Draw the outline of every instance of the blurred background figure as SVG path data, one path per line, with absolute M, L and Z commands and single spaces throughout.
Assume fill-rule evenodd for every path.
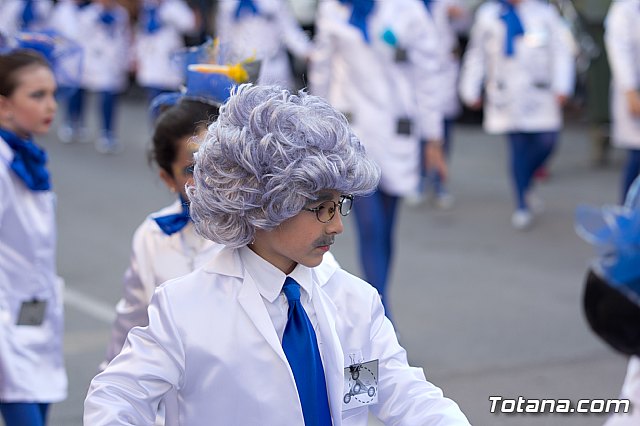
M 315 48 L 310 66 L 310 86 L 312 93 L 324 97 L 347 116 L 354 131 L 367 149 L 368 154 L 382 169 L 380 185 L 372 195 L 355 199 L 354 208 L 358 230 L 360 258 L 365 279 L 375 287 L 381 296 L 389 318 L 390 312 L 386 290 L 393 254 L 393 232 L 399 197 L 417 195 L 420 183 L 420 140 L 427 140 L 427 156 L 432 170 L 437 170 L 446 176 L 446 165 L 442 157 L 442 139 L 441 86 L 439 80 L 439 72 L 441 61 L 437 31 L 423 4 L 412 0 L 398 0 L 391 2 L 334 0 L 320 2 L 316 26 Z
M 628 153 L 626 163 L 622 174 L 621 197 L 623 202 L 631 185 L 640 172 L 640 7 L 637 1 L 631 0 L 618 0 L 611 4 L 605 23 L 605 43 L 612 74 L 611 95 L 611 105 L 612 139 L 614 146 L 626 149 Z
M 184 74 L 178 63 L 173 59 L 175 52 L 185 47 L 185 35 L 194 35 L 199 28 L 199 21 L 195 12 L 182 0 L 143 0 L 135 33 L 135 51 L 136 81 L 140 87 L 145 89 L 149 103 L 159 94 L 178 90 L 180 85 L 184 83 Z
M 542 202 L 533 193 L 533 177 L 536 170 L 546 162 L 555 147 L 563 121 L 562 109 L 574 89 L 575 77 L 574 55 L 575 45 L 571 34 L 554 7 L 540 0 L 492 0 L 485 3 L 477 10 L 463 62 L 460 85 L 461 98 L 471 108 L 480 108 L 484 104 L 484 128 L 488 133 L 507 134 L 510 152 L 510 163 L 509 168 L 515 195 L 515 210 L 511 219 L 512 227 L 521 230 L 529 229 L 533 222 L 533 213 L 541 210 Z
M 472 16 L 462 0 L 422 0 L 434 22 L 438 33 L 438 45 L 442 48 L 443 61 L 441 66 L 443 101 L 442 110 L 444 115 L 443 144 L 443 154 L 448 162 L 452 147 L 452 132 L 455 119 L 461 114 L 461 106 L 458 94 L 458 82 L 460 63 L 460 58 L 462 53 L 459 41 L 459 34 L 467 32 L 471 24 Z M 435 206 L 442 209 L 448 209 L 453 206 L 454 198 L 439 172 L 426 170 L 425 191 L 433 190 Z M 424 164 L 428 161 L 425 157 Z
M 31 31 L 44 29 L 53 5 L 52 0 L 3 0 L 0 4 L 0 32 L 8 36 L 14 35 L 20 31 Z
M 84 127 L 85 115 L 85 91 L 98 93 L 100 118 L 99 123 L 99 134 L 94 144 L 99 153 L 117 153 L 121 149 L 116 132 L 116 125 L 118 97 L 127 87 L 132 58 L 131 45 L 132 41 L 131 30 L 128 12 L 114 0 L 94 0 L 91 4 L 78 10 L 78 36 L 84 52 L 82 79 L 82 88 L 70 98 L 66 125 L 70 127 L 70 131 L 61 133 L 61 136 L 69 135 L 74 138 L 77 131 Z
M 45 426 L 49 404 L 64 400 L 67 395 L 67 381 L 63 356 L 63 283 L 56 270 L 56 242 L 55 195 L 51 189 L 46 152 L 33 141 L 34 136 L 46 134 L 52 124 L 57 108 L 55 97 L 56 81 L 47 59 L 31 50 L 16 50 L 0 54 L 0 184 L 2 199 L 0 208 L 0 326 L 0 410 L 6 426 Z
M 301 28 L 290 10 L 286 0 L 229 0 L 218 3 L 216 23 L 216 36 L 226 44 L 227 51 L 223 52 L 224 56 L 230 58 L 230 62 L 237 62 L 241 59 L 252 57 L 262 62 L 258 84 L 278 84 L 292 89 L 295 83 L 287 50 L 301 60 L 306 61 L 309 55 L 311 44 L 307 35 Z

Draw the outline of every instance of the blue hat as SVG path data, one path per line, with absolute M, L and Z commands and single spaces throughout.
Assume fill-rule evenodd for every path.
M 53 71 L 59 86 L 76 88 L 80 86 L 83 54 L 80 46 L 76 43 L 56 31 L 50 30 L 29 32 L 20 32 L 11 37 L 6 38 L 4 43 L 0 42 L 0 53 L 7 53 L 19 49 L 26 49 L 35 51 L 44 56 L 49 63 Z
M 181 61 L 186 68 L 185 85 L 180 92 L 161 94 L 152 100 L 150 107 L 152 117 L 157 117 L 162 107 L 173 105 L 181 99 L 196 100 L 214 105 L 222 105 L 228 98 L 233 87 L 239 84 L 256 81 L 260 67 L 260 62 L 250 58 L 238 63 L 227 63 L 223 61 L 223 51 L 217 41 L 208 40 L 204 44 L 183 50 L 176 58 Z
M 605 206 L 601 207 L 579 206 L 576 211 L 576 231 L 578 235 L 595 247 L 598 256 L 593 265 L 595 272 L 599 274 L 612 286 L 640 305 L 640 178 L 636 178 L 629 191 L 623 206 Z

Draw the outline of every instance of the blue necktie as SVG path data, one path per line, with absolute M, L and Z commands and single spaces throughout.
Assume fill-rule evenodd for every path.
M 254 15 L 258 15 L 259 11 L 255 3 L 251 0 L 240 0 L 236 10 L 234 17 L 236 21 L 240 19 L 242 15 L 245 11 Z
M 22 22 L 21 29 L 24 30 L 28 29 L 30 23 L 36 19 L 36 12 L 35 7 L 34 0 L 25 0 L 24 8 L 22 14 L 21 19 L 22 17 Z
M 360 29 L 366 42 L 370 44 L 370 39 L 367 27 L 367 18 L 374 8 L 375 5 L 373 0 L 339 0 L 344 4 L 349 4 L 353 7 L 349 22 L 352 25 Z
M 48 170 L 46 168 L 47 157 L 46 152 L 31 141 L 22 139 L 14 133 L 0 128 L 0 137 L 7 143 L 14 153 L 14 157 L 10 167 L 13 172 L 23 181 L 28 188 L 34 191 L 45 191 L 51 188 Z
M 182 230 L 191 220 L 189 213 L 189 203 L 180 196 L 181 203 L 182 207 L 182 211 L 177 214 L 172 214 L 164 216 L 159 217 L 155 217 L 154 220 L 166 235 L 171 235 Z
M 282 346 L 294 376 L 304 416 L 305 426 L 332 426 L 324 372 L 314 329 L 300 301 L 300 286 L 292 277 L 287 277 L 283 287 L 283 291 L 287 298 L 289 304 L 288 315 L 288 321 L 284 331 Z
M 143 8 L 143 13 L 144 17 L 141 22 L 145 22 L 144 31 L 148 34 L 153 34 L 162 28 L 162 24 L 158 15 L 158 7 L 156 6 L 148 5 Z
M 512 56 L 515 52 L 515 38 L 524 34 L 524 29 L 521 21 L 515 9 L 515 6 L 507 0 L 499 0 L 503 7 L 503 10 L 499 18 L 505 22 L 506 28 L 505 48 L 504 52 L 506 56 Z

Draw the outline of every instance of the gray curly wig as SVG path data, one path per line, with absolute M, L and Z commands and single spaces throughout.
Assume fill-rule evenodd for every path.
M 229 100 L 221 107 L 219 117 L 209 128 L 204 142 L 196 155 L 193 185 L 186 187 L 191 204 L 190 212 L 199 233 L 210 240 L 233 247 L 241 247 L 253 241 L 255 229 L 271 230 L 287 219 L 297 215 L 306 204 L 318 198 L 318 193 L 323 190 L 335 190 L 343 194 L 364 195 L 373 191 L 378 184 L 380 173 L 378 166 L 366 156 L 364 148 L 352 131 L 346 119 L 323 99 L 300 91 L 297 95 L 281 87 L 244 84 L 234 90 Z

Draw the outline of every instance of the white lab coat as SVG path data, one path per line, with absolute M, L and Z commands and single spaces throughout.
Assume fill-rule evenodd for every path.
M 420 176 L 420 140 L 442 140 L 442 90 L 440 70 L 441 58 L 435 26 L 424 5 L 416 0 L 377 1 L 367 21 L 371 44 L 365 41 L 360 29 L 350 24 L 351 7 L 332 0 L 320 2 L 316 24 L 317 31 L 309 76 L 311 92 L 325 98 L 336 108 L 346 114 L 356 135 L 367 149 L 368 154 L 381 168 L 380 188 L 390 194 L 400 196 L 412 194 L 418 191 Z M 392 33 L 398 47 L 406 50 L 408 61 L 396 62 L 396 48 L 382 38 L 385 33 Z M 412 121 L 411 134 L 398 134 L 397 129 L 398 121 L 404 117 Z
M 568 96 L 573 92 L 575 77 L 574 46 L 570 32 L 553 6 L 540 0 L 523 0 L 516 8 L 526 34 L 515 39 L 515 54 L 509 58 L 504 53 L 506 26 L 500 18 L 502 7 L 497 1 L 489 1 L 480 6 L 476 13 L 462 67 L 460 81 L 460 96 L 465 103 L 472 104 L 481 99 L 483 84 L 485 89 L 484 110 L 484 129 L 490 133 L 503 133 L 516 131 L 531 132 L 556 131 L 562 127 L 562 110 L 555 96 L 560 95 Z
M 287 48 L 296 56 L 303 59 L 308 56 L 311 46 L 308 36 L 302 31 L 285 0 L 253 0 L 261 14 L 255 16 L 245 12 L 237 22 L 234 17 L 239 0 L 225 0 L 218 3 L 216 26 L 217 34 L 223 47 L 223 51 L 231 62 L 235 62 L 252 57 L 262 61 L 258 84 L 278 84 L 292 89 L 294 82 L 289 59 L 287 55 Z
M 57 2 L 52 11 L 49 18 L 48 27 L 58 32 L 64 36 L 75 42 L 79 42 L 81 37 L 78 24 L 79 14 L 79 8 L 75 0 L 61 0 Z
M 624 93 L 631 89 L 640 90 L 640 6 L 636 0 L 620 0 L 612 2 L 605 21 L 605 44 L 612 73 L 611 100 L 612 137 L 614 145 L 626 148 L 640 149 L 640 118 L 634 116 L 630 113 Z
M 147 217 L 134 233 L 130 265 L 124 276 L 123 285 L 123 296 L 116 306 L 117 316 L 112 328 L 110 341 L 107 348 L 106 363 L 110 361 L 120 352 L 130 329 L 136 326 L 148 326 L 147 309 L 156 287 L 169 280 L 188 274 L 205 263 L 224 246 L 205 239 L 197 234 L 193 224 L 189 224 L 180 231 L 167 236 L 152 218 L 178 213 L 183 209 L 179 200 L 171 205 Z
M 458 116 L 461 111 L 461 105 L 458 93 L 458 82 L 460 66 L 460 48 L 458 40 L 458 33 L 467 30 L 471 23 L 471 16 L 466 9 L 466 7 L 461 0 L 436 0 L 431 3 L 430 13 L 435 24 L 438 34 L 438 45 L 443 50 L 442 77 L 441 83 L 443 87 L 442 109 L 443 113 L 446 118 L 454 118 Z M 466 12 L 465 15 L 454 20 L 449 15 L 448 9 L 453 6 L 459 7 Z
M 0 33 L 10 36 L 14 35 L 21 30 L 22 14 L 24 7 L 24 0 L 0 0 Z M 31 31 L 44 29 L 53 5 L 52 0 L 35 0 L 36 19 L 32 22 L 27 30 Z
M 93 426 L 121 424 L 151 425 L 155 418 L 155 409 L 162 395 L 174 386 L 178 391 L 180 424 L 192 426 L 233 425 L 303 425 L 303 418 L 295 382 L 278 336 L 256 283 L 245 269 L 237 249 L 224 248 L 202 268 L 189 275 L 169 282 L 157 289 L 149 309 L 149 327 L 132 329 L 122 351 L 105 370 L 93 379 L 85 404 L 84 423 Z M 323 361 L 333 425 L 367 425 L 368 409 L 363 407 L 341 412 L 344 393 L 344 368 L 352 364 L 349 354 L 361 354 L 361 360 L 379 359 L 378 390 L 379 403 L 371 407 L 372 412 L 387 424 L 408 425 L 469 425 L 455 403 L 443 397 L 439 389 L 425 380 L 422 370 L 408 366 L 404 349 L 398 344 L 393 326 L 385 316 L 379 296 L 373 287 L 337 267 L 334 262 L 325 262 L 309 271 L 313 279 L 311 300 L 317 323 L 316 332 Z
M 67 394 L 67 380 L 64 366 L 62 340 L 63 336 L 63 281 L 56 273 L 56 259 L 55 193 L 48 191 L 32 191 L 8 168 L 13 158 L 13 152 L 5 141 L 0 138 L 0 227 L 0 402 L 33 402 L 54 403 L 65 399 Z M 22 303 L 35 299 L 47 301 L 44 322 L 39 326 L 16 325 Z
M 116 20 L 112 33 L 101 21 L 99 17 L 103 7 L 97 3 L 93 3 L 80 10 L 78 20 L 80 39 L 84 54 L 83 63 L 82 86 L 88 90 L 118 92 L 124 91 L 128 83 L 128 72 L 131 60 L 131 52 L 130 48 L 132 41 L 128 12 L 121 6 L 117 4 L 113 6 Z
M 183 0 L 161 0 L 158 9 L 159 20 L 162 24 L 161 28 L 152 34 L 147 33 L 138 25 L 135 42 L 136 70 L 136 78 L 139 85 L 143 87 L 150 87 L 168 90 L 177 90 L 184 81 L 184 72 L 179 63 L 173 56 L 178 50 L 185 47 L 183 35 L 196 31 L 195 14 Z
M 629 399 L 631 404 L 631 413 L 618 413 L 611 416 L 605 424 L 604 426 L 638 426 L 640 422 L 640 359 L 638 356 L 632 356 L 629 363 L 627 372 L 620 397 L 622 399 Z

